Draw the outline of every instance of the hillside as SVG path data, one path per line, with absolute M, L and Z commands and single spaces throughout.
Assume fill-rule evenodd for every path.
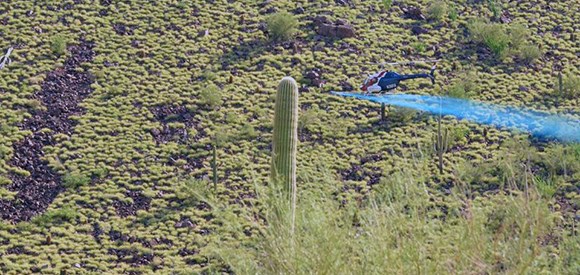
M 388 105 L 385 120 L 381 120 L 380 104 L 331 95 L 330 90 L 355 90 L 368 75 L 380 69 L 376 62 L 439 59 L 435 86 L 426 80 L 404 82 L 396 91 L 409 94 L 463 96 L 479 101 L 565 114 L 572 119 L 580 119 L 578 78 L 580 74 L 579 1 L 445 1 L 396 1 L 388 7 L 381 1 L 340 0 L 332 1 L 204 1 L 164 0 L 152 1 L 78 0 L 0 1 L 0 52 L 14 46 L 10 63 L 0 71 L 0 274 L 44 273 L 167 273 L 227 272 L 231 269 L 215 253 L 215 248 L 255 243 L 268 223 L 262 212 L 267 204 L 256 190 L 269 184 L 274 103 L 279 80 L 290 75 L 301 85 L 299 95 L 300 114 L 297 171 L 298 190 L 326 194 L 340 205 L 364 205 L 372 192 L 410 180 L 422 191 L 399 191 L 411 197 L 400 205 L 422 201 L 426 217 L 442 223 L 459 217 L 471 203 L 482 206 L 486 216 L 505 205 L 504 195 L 537 193 L 538 212 L 550 217 L 550 224 L 531 237 L 535 248 L 528 272 L 576 273 L 580 256 L 580 242 L 577 237 L 580 212 L 580 145 L 541 139 L 525 133 L 480 124 L 447 116 L 440 119 L 451 140 L 443 158 L 443 174 L 432 148 L 438 125 L 437 116 Z M 298 20 L 295 36 L 275 42 L 266 22 L 269 16 L 285 10 Z M 319 20 L 351 24 L 355 37 L 333 38 L 317 34 Z M 486 19 L 506 30 L 505 37 L 491 37 L 506 45 L 492 48 L 478 20 Z M 425 72 L 429 67 L 395 66 L 399 73 Z M 217 165 L 217 185 L 213 185 L 213 147 Z M 564 95 L 558 91 L 558 73 L 563 74 Z M 495 267 L 480 272 L 518 272 Z M 568 260 L 557 270 L 552 258 Z M 203 200 L 209 193 L 222 207 Z M 564 249 L 564 240 L 571 238 L 571 248 Z M 430 273 L 424 270 L 405 270 L 414 273 Z

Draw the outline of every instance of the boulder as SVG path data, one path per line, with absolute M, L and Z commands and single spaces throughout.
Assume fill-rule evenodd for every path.
M 426 18 L 422 13 L 421 9 L 419 8 L 414 7 L 411 7 L 407 8 L 402 8 L 405 18 L 417 20 L 426 20 Z
M 338 38 L 346 38 L 353 37 L 356 35 L 354 29 L 351 25 L 343 25 L 329 24 L 323 23 L 318 26 L 317 31 L 318 34 L 324 36 Z

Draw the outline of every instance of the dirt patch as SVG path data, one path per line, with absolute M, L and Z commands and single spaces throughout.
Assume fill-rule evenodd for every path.
M 134 202 L 130 203 L 122 201 L 117 201 L 113 203 L 113 204 L 116 209 L 117 214 L 122 217 L 126 217 L 130 215 L 136 215 L 137 210 L 148 210 L 150 206 L 151 198 L 145 196 L 139 191 L 128 191 L 126 195 L 131 198 Z
M 79 45 L 69 46 L 70 57 L 65 61 L 65 66 L 48 73 L 40 91 L 34 94 L 31 99 L 40 101 L 45 108 L 31 111 L 32 117 L 23 121 L 19 126 L 23 130 L 32 131 L 32 135 L 13 145 L 14 154 L 8 164 L 30 172 L 30 176 L 24 176 L 16 174 L 8 175 L 12 182 L 6 189 L 17 193 L 15 200 L 0 200 L 0 210 L 2 219 L 16 222 L 28 220 L 33 216 L 43 212 L 62 189 L 60 176 L 55 172 L 51 170 L 47 163 L 43 160 L 44 154 L 43 147 L 57 145 L 52 136 L 56 134 L 71 135 L 75 124 L 73 120 L 69 120 L 69 116 L 82 114 L 84 110 L 78 104 L 86 98 L 92 91 L 90 86 L 94 79 L 89 73 L 76 71 L 82 63 L 92 61 L 94 54 L 92 42 L 81 40 Z M 39 130 L 47 128 L 52 132 L 43 132 Z

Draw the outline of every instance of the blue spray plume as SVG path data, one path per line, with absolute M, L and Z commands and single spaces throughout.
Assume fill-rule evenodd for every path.
M 349 97 L 397 106 L 410 108 L 434 114 L 448 115 L 482 124 L 491 125 L 502 128 L 510 128 L 528 132 L 535 136 L 548 139 L 554 139 L 566 142 L 580 142 L 580 120 L 566 117 L 559 115 L 554 115 L 533 110 L 498 105 L 455 98 L 423 95 L 401 94 L 373 95 L 347 92 L 331 92 L 334 94 L 345 97 Z

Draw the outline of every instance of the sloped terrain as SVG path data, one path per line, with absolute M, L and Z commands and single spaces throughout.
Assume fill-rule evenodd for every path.
M 386 121 L 380 121 L 380 105 L 332 96 L 329 90 L 347 90 L 358 86 L 367 73 L 374 72 L 378 67 L 361 63 L 432 58 L 440 59 L 435 88 L 426 81 L 405 82 L 398 91 L 421 94 L 442 94 L 466 70 L 476 71 L 477 92 L 472 99 L 580 116 L 578 97 L 556 100 L 553 94 L 558 70 L 572 76 L 580 74 L 580 54 L 578 1 L 502 1 L 507 24 L 523 23 L 531 30 L 530 42 L 539 46 L 544 55 L 531 64 L 512 58 L 500 62 L 489 50 L 469 40 L 466 25 L 469 20 L 492 16 L 485 3 L 474 1 L 454 1 L 458 19 L 425 20 L 408 17 L 411 6 L 426 10 L 428 1 L 396 1 L 388 10 L 373 1 L 169 1 L 52 0 L 48 1 L 4 1 L 0 3 L 0 50 L 13 46 L 12 64 L 0 70 L 0 273 L 105 272 L 139 274 L 144 273 L 197 272 L 214 267 L 226 272 L 228 268 L 208 255 L 206 247 L 224 242 L 249 242 L 264 224 L 255 206 L 260 204 L 253 186 L 266 184 L 268 178 L 275 88 L 282 77 L 290 74 L 304 86 L 300 92 L 301 123 L 298 162 L 299 186 L 313 186 L 322 173 L 331 173 L 340 187 L 339 200 L 359 201 L 382 179 L 402 170 L 415 175 L 428 185 L 434 206 L 445 210 L 451 188 L 464 179 L 457 168 L 465 162 L 473 166 L 498 164 L 510 153 L 534 154 L 534 161 L 548 159 L 558 145 L 516 133 L 444 117 L 443 122 L 457 138 L 445 158 L 444 174 L 440 176 L 435 158 L 417 167 L 412 159 L 430 159 L 431 141 L 437 125 L 435 118 L 407 110 L 388 108 Z M 191 179 L 205 180 L 211 178 L 212 150 L 216 136 L 227 136 L 217 149 L 218 179 L 216 189 L 219 200 L 234 205 L 236 212 L 225 220 L 200 201 L 185 198 Z M 562 227 L 576 229 L 580 207 L 580 170 L 570 174 L 564 169 L 551 202 L 566 222 Z M 275 11 L 289 11 L 299 19 L 298 33 L 288 42 L 270 42 L 265 21 Z M 344 19 L 355 27 L 356 37 L 335 40 L 315 33 L 314 19 L 322 14 L 331 20 Z M 474 194 L 493 193 L 504 187 L 499 175 L 470 181 Z M 62 37 L 68 46 L 62 55 L 55 49 L 55 37 Z M 306 76 L 314 69 L 324 84 L 316 87 Z M 411 73 L 425 68 L 402 68 L 401 73 Z M 227 223 L 237 224 L 233 229 L 223 229 Z M 541 169 L 543 163 L 529 169 Z

